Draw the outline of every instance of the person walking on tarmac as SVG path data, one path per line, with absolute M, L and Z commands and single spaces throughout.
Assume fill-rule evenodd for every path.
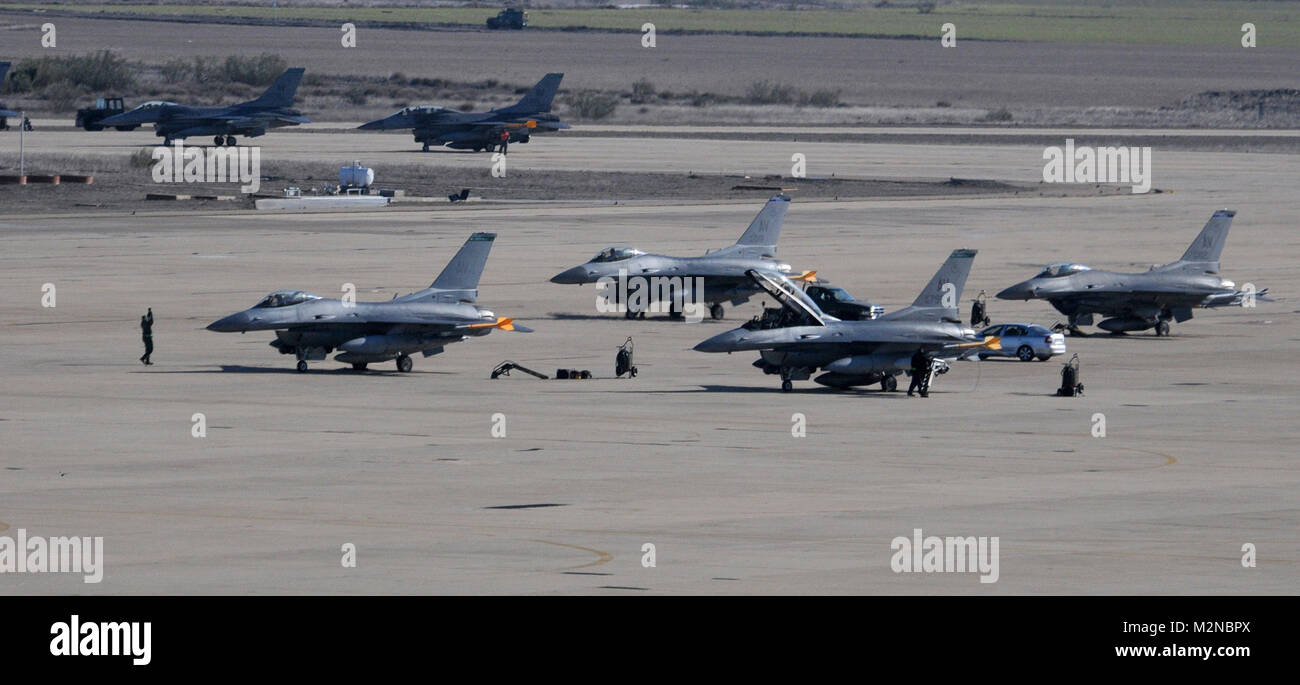
M 923 383 L 930 370 L 931 359 L 925 352 L 923 348 L 918 348 L 911 358 L 911 381 L 908 392 L 908 397 L 913 396 L 913 392 L 919 389 L 921 398 L 928 397 L 928 386 Z
M 509 139 L 509 131 L 502 131 L 500 135 L 499 149 L 502 155 L 507 154 L 508 143 Z
M 152 365 L 150 358 L 153 350 L 152 331 L 152 326 L 154 321 L 151 308 L 149 308 L 147 315 L 142 316 L 140 324 L 142 331 L 142 336 L 145 349 L 145 353 L 140 357 L 140 361 L 146 365 Z

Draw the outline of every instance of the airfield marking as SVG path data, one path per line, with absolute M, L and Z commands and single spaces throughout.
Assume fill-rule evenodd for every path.
M 1146 466 L 1136 467 L 1131 467 L 1135 469 L 1156 468 L 1176 464 L 1177 460 L 1174 456 L 1155 451 L 1135 448 L 1119 448 L 1119 449 L 1142 453 L 1148 454 L 1165 458 L 1166 460 L 1164 464 L 1159 464 L 1153 467 Z
M 594 549 L 580 546 L 538 539 L 530 539 L 530 541 L 573 549 L 592 553 L 600 557 L 595 561 L 581 565 L 572 567 L 568 567 L 560 570 L 573 570 L 592 567 L 609 562 L 613 559 L 613 555 L 609 553 Z

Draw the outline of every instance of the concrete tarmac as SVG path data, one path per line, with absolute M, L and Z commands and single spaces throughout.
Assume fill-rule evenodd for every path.
M 705 355 L 689 348 L 759 312 L 759 300 L 728 310 L 725 322 L 632 321 L 596 312 L 593 288 L 549 284 L 548 277 L 614 243 L 688 255 L 732 243 L 762 204 L 480 206 L 422 211 L 273 215 L 251 212 L 0 216 L 0 322 L 6 346 L 0 381 L 0 534 L 104 536 L 104 582 L 89 585 L 73 574 L 0 575 L 0 593 L 520 593 L 1215 594 L 1292 593 L 1300 576 L 1300 480 L 1294 350 L 1300 334 L 1293 297 L 1300 287 L 1292 194 L 1300 162 L 1294 155 L 1155 151 L 1155 185 L 1173 193 L 1106 197 L 800 202 L 796 194 L 781 237 L 781 256 L 891 310 L 907 305 L 953 247 L 979 248 L 962 307 L 981 289 L 993 292 L 1060 258 L 1132 271 L 1178 258 L 1216 208 L 1239 210 L 1222 259 L 1224 275 L 1286 298 L 1254 309 L 1200 310 L 1169 337 L 1100 335 L 1067 340 L 1083 361 L 1084 398 L 1053 398 L 1063 360 L 960 362 L 925 400 L 871 389 L 839 393 L 805 381 L 786 395 L 744 355 Z M 215 334 L 202 327 L 278 288 L 299 287 L 332 298 L 353 282 L 360 298 L 382 300 L 426 286 L 471 231 L 498 232 L 478 302 L 537 329 L 468 340 L 400 375 L 389 363 L 362 374 L 329 360 L 302 374 L 267 345 L 270 333 Z M 792 152 L 808 154 L 810 175 L 1040 179 L 1042 148 L 1010 146 L 847 145 L 576 138 L 539 142 L 510 157 L 532 168 L 787 173 Z M 998 536 L 1001 563 L 996 584 L 962 573 L 894 573 L 890 541 L 920 528 L 929 536 Z M 588 382 L 487 377 L 504 358 L 541 370 L 588 368 L 600 378 Z M 1059 318 L 1046 304 L 991 302 L 993 320 L 1051 323 Z M 636 339 L 638 378 L 612 380 L 614 350 L 629 335 Z M 138 319 L 150 305 L 156 315 L 154 367 L 142 367 Z M 297 136 L 331 143 L 317 159 L 350 158 L 350 137 Z M 393 138 L 391 156 L 430 159 Z M 795 413 L 806 417 L 807 437 L 791 436 Z M 356 568 L 340 564 L 347 543 L 357 546 Z M 1257 548 L 1257 568 L 1241 565 L 1246 543 Z M 46 283 L 56 286 L 56 307 L 40 306 Z M 656 567 L 642 567 L 645 543 L 655 545 Z M 487 156 L 439 154 L 443 158 L 486 164 Z M 192 437 L 195 413 L 203 415 L 207 437 Z M 1105 415 L 1106 437 L 1092 437 L 1098 414 Z M 491 435 L 504 417 L 506 437 Z

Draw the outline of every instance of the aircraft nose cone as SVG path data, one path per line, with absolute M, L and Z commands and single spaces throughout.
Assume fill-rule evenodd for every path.
M 246 329 L 246 317 L 241 313 L 227 316 L 213 322 L 206 327 L 209 330 L 216 332 L 235 332 Z
M 377 130 L 382 128 L 383 120 L 378 120 L 369 122 L 359 125 L 358 129 L 363 130 Z
M 716 353 L 733 351 L 738 338 L 738 331 L 733 330 L 713 336 L 697 344 L 693 349 L 699 352 Z
M 1028 300 L 1034 295 L 1028 280 L 1011 286 L 997 293 L 996 298 L 1006 300 Z
M 581 284 L 586 282 L 586 272 L 583 267 L 578 266 L 566 270 L 556 275 L 549 280 L 553 283 L 560 284 Z

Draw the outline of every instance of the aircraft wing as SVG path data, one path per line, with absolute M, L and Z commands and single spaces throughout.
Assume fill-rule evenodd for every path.
M 486 328 L 498 328 L 502 330 L 522 332 L 532 332 L 531 328 L 515 323 L 513 318 L 498 318 L 494 321 L 485 321 L 481 319 L 471 319 L 414 311 L 399 310 L 365 317 L 365 323 L 374 324 L 386 324 L 391 326 L 389 333 L 433 333 L 463 331 Z
M 311 120 L 302 115 L 285 115 L 276 115 L 267 119 L 269 121 L 284 124 L 302 124 L 311 123 Z
M 1077 301 L 1108 308 L 1121 309 L 1130 304 L 1140 302 L 1148 302 L 1161 307 L 1176 307 L 1215 306 L 1208 303 L 1216 299 L 1226 296 L 1239 298 L 1240 294 L 1229 291 L 1194 291 L 1172 288 L 1166 290 L 1149 288 L 1136 289 L 1106 288 L 1098 288 L 1090 290 L 1071 293 L 1048 299 L 1068 301 Z

